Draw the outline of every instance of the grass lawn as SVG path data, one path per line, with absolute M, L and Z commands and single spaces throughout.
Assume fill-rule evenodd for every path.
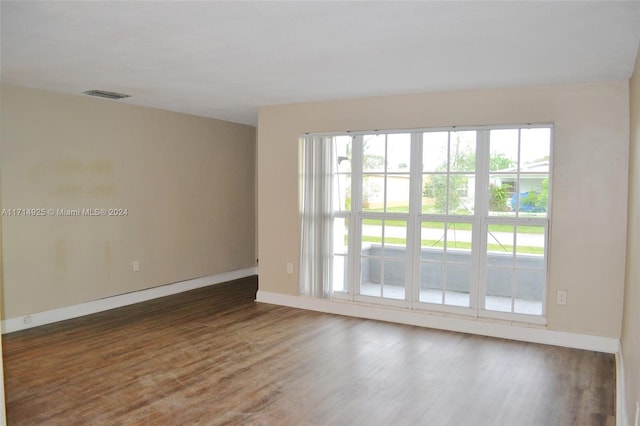
M 533 254 L 544 255 L 544 247 L 522 246 L 518 246 L 517 254 Z M 488 250 L 493 252 L 512 253 L 513 251 L 513 246 L 509 245 L 488 244 Z M 423 248 L 434 247 L 444 247 L 444 240 L 421 240 L 421 245 Z M 471 250 L 471 242 L 463 242 L 457 241 L 455 242 L 448 242 L 448 248 Z M 406 239 L 400 238 L 386 237 L 384 243 L 405 246 L 406 246 Z M 382 244 L 382 239 L 379 237 L 367 236 L 363 236 L 363 241 Z
M 536 226 L 518 225 L 518 233 L 540 234 L 544 234 L 544 227 L 540 226 Z M 449 229 L 462 230 L 472 230 L 472 224 L 470 223 L 448 222 Z M 505 225 L 493 224 L 488 228 L 493 232 L 513 232 L 513 225 Z M 434 222 L 426 221 L 421 223 L 421 228 L 444 229 L 444 222 Z M 406 226 L 406 221 L 402 220 L 389 219 L 385 219 L 385 224 L 388 226 Z M 381 225 L 381 219 L 363 219 L 363 224 L 370 225 Z

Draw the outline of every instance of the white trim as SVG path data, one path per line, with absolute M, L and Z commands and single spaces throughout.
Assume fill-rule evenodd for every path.
M 356 136 L 361 135 L 384 134 L 411 133 L 441 132 L 446 131 L 486 130 L 515 129 L 524 129 L 554 127 L 554 122 L 539 122 L 535 123 L 519 123 L 496 125 L 473 125 L 457 126 L 431 127 L 399 128 L 395 128 L 371 130 L 359 130 L 349 129 L 340 131 L 326 132 L 308 132 L 300 134 L 299 138 L 319 136 Z
M 257 267 L 247 268 L 160 286 L 124 294 L 109 297 L 79 304 L 19 317 L 10 318 L 2 321 L 2 333 L 4 334 L 65 320 L 87 315 L 175 294 L 199 288 L 257 275 Z
M 2 354 L 2 341 L 0 338 L 0 426 L 6 426 L 6 408 L 5 389 L 4 374 Z
M 478 312 L 478 317 L 485 318 L 489 318 L 507 321 L 514 321 L 520 323 L 534 324 L 543 325 L 547 325 L 547 320 L 546 316 L 542 316 L 538 315 L 495 311 L 491 311 L 483 309 Z
M 308 297 L 274 293 L 257 290 L 256 301 L 266 303 L 347 316 L 393 322 L 411 325 L 501 338 L 522 341 L 610 353 L 618 352 L 619 339 L 550 330 L 536 325 L 505 321 L 484 319 L 469 319 L 443 314 L 437 314 L 401 309 L 330 300 L 317 299 Z
M 616 382 L 616 426 L 629 426 L 626 403 L 626 391 L 624 379 L 625 375 L 622 347 L 620 343 L 615 354 Z

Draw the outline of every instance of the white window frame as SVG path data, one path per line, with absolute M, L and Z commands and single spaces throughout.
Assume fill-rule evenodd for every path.
M 552 205 L 553 123 L 514 125 L 383 130 L 325 134 L 337 136 L 351 135 L 352 139 L 351 180 L 351 211 L 335 211 L 333 217 L 345 218 L 349 222 L 347 267 L 348 275 L 345 292 L 334 292 L 331 297 L 353 302 L 373 304 L 458 315 L 469 317 L 499 319 L 536 324 L 546 324 L 547 289 L 549 280 L 548 257 Z M 549 195 L 546 218 L 516 216 L 512 217 L 490 216 L 488 205 L 489 180 L 490 176 L 489 163 L 489 139 L 491 130 L 506 129 L 527 129 L 532 128 L 550 128 L 549 177 Z M 543 226 L 545 230 L 544 255 L 545 284 L 543 288 L 541 315 L 485 310 L 485 301 L 487 270 L 487 229 L 490 224 L 527 225 Z M 476 131 L 475 207 L 473 215 L 458 215 L 422 213 L 422 140 L 424 132 L 443 132 Z M 419 300 L 420 253 L 421 221 L 472 223 L 470 306 L 466 307 L 423 302 Z M 409 213 L 367 212 L 362 210 L 362 139 L 364 135 L 381 134 L 389 135 L 393 133 L 411 133 L 411 159 L 410 176 L 411 188 Z M 407 221 L 407 240 L 405 264 L 405 300 L 363 295 L 359 293 L 361 268 L 362 220 L 367 218 L 380 219 L 401 219 Z

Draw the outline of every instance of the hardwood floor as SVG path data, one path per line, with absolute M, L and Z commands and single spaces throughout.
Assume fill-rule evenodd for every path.
M 3 337 L 8 424 L 13 425 L 139 425 L 203 425 L 232 424 L 271 425 L 614 425 L 614 355 L 541 345 L 323 314 L 254 302 L 256 278 L 227 283 L 72 320 L 7 335 Z

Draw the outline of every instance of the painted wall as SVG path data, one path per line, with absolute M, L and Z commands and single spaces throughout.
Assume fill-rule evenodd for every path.
M 127 215 L 110 217 L 8 216 L 3 216 L 4 316 L 10 318 L 67 306 L 156 286 L 255 266 L 255 127 L 128 105 L 120 102 L 2 85 L 1 90 L 1 138 L 2 208 L 7 209 L 127 209 Z M 140 272 L 132 272 L 132 260 L 139 260 Z
M 624 281 L 627 199 L 628 150 L 629 144 L 628 81 L 599 84 L 489 90 L 397 96 L 264 107 L 259 110 L 258 151 L 260 291 L 291 295 L 297 294 L 297 272 L 287 274 L 286 266 L 288 262 L 298 265 L 299 236 L 298 203 L 298 138 L 301 133 L 310 132 L 431 127 L 461 125 L 517 124 L 533 122 L 553 122 L 555 126 L 550 255 L 550 289 L 548 297 L 548 329 L 616 338 L 620 336 Z M 568 305 L 555 305 L 556 290 L 568 290 Z
M 631 142 L 629 159 L 630 163 L 629 184 L 629 197 L 627 245 L 627 262 L 623 321 L 621 342 L 625 371 L 626 401 L 628 417 L 631 425 L 634 419 L 636 402 L 640 401 L 640 49 L 634 73 L 630 83 L 630 92 Z
M 6 410 L 5 397 L 4 374 L 4 368 L 0 368 L 0 426 L 6 425 Z M 2 250 L 2 221 L 0 216 L 0 318 L 2 318 L 3 312 L 3 302 L 2 298 L 3 290 L 3 273 Z M 0 367 L 2 367 L 3 363 L 2 340 L 0 337 Z M 0 175 L 0 212 L 2 208 L 1 177 L 1 172 Z M 0 115 L 2 106 L 0 101 Z M 0 148 L 1 146 L 1 139 L 0 141 Z

